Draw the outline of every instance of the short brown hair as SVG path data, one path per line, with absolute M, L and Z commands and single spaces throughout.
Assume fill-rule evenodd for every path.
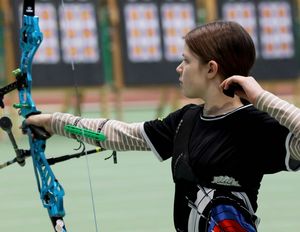
M 185 37 L 185 41 L 187 45 L 202 61 L 206 63 L 212 60 L 216 61 L 219 66 L 219 73 L 225 78 L 235 75 L 239 75 L 248 76 L 251 69 L 255 61 L 256 56 L 254 43 L 251 37 L 241 25 L 235 22 L 229 21 L 217 21 L 199 26 L 189 32 Z

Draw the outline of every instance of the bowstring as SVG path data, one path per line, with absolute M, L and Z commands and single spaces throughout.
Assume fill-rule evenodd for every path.
M 91 199 L 93 214 L 94 222 L 95 226 L 95 230 L 96 232 L 100 231 L 98 229 L 97 215 L 96 212 L 94 196 L 93 190 L 93 186 L 91 178 L 90 166 L 89 162 L 88 157 L 89 156 L 85 155 L 86 165 L 88 177 L 89 186 Z M 70 59 L 72 72 L 72 76 L 75 90 L 75 94 L 78 108 L 78 116 L 81 117 L 80 102 L 80 96 L 79 89 L 75 73 L 75 63 L 73 57 L 71 53 Z M 63 13 L 63 18 L 65 18 L 66 12 L 65 4 L 64 0 L 61 0 L 62 9 Z M 66 23 L 66 29 L 71 28 L 68 19 L 67 19 L 63 22 Z M 84 148 L 83 153 L 87 154 L 86 148 L 85 150 Z

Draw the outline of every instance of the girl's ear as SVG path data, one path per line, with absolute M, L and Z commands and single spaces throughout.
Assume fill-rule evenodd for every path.
M 210 61 L 209 61 L 207 65 L 208 65 L 208 77 L 212 79 L 213 78 L 217 75 L 218 71 L 218 63 L 213 60 L 212 60 Z

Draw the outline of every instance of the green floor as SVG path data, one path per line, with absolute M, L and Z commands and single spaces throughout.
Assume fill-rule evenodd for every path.
M 173 186 L 170 169 L 170 161 L 160 163 L 151 152 L 124 152 L 118 154 L 119 164 L 113 164 L 112 160 L 104 160 L 110 153 L 105 152 L 95 155 L 89 156 L 88 160 L 90 169 L 99 231 L 104 232 L 174 232 L 172 220 Z M 29 158 L 25 167 L 21 168 L 16 165 L 0 170 L 1 199 L 0 218 L 0 231 L 21 232 L 47 232 L 52 230 L 46 210 L 41 205 L 37 191 L 31 162 Z M 282 173 L 271 176 L 267 176 L 263 182 L 259 199 L 260 208 L 257 214 L 262 219 L 259 232 L 276 232 L 299 231 L 300 227 L 300 173 Z M 94 232 L 95 228 L 88 179 L 86 159 L 80 158 L 53 166 L 53 170 L 66 192 L 65 203 L 66 216 L 65 221 L 69 232 Z M 48 141 L 47 150 L 48 156 L 68 153 L 77 146 L 76 142 L 70 139 L 55 136 Z M 125 121 L 140 121 L 152 118 L 155 113 L 150 110 L 130 110 L 125 113 Z M 14 152 L 7 139 L 2 139 L 0 146 L 2 153 L 0 157 L 1 162 L 13 157 Z M 21 148 L 26 148 L 26 141 L 18 139 Z

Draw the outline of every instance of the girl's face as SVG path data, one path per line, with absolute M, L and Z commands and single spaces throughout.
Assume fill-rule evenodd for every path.
M 183 60 L 175 70 L 180 74 L 179 81 L 182 88 L 183 95 L 189 98 L 202 98 L 205 96 L 207 84 L 207 74 L 209 71 L 209 65 L 202 62 L 199 57 L 196 56 L 189 48 L 185 43 L 183 55 Z

